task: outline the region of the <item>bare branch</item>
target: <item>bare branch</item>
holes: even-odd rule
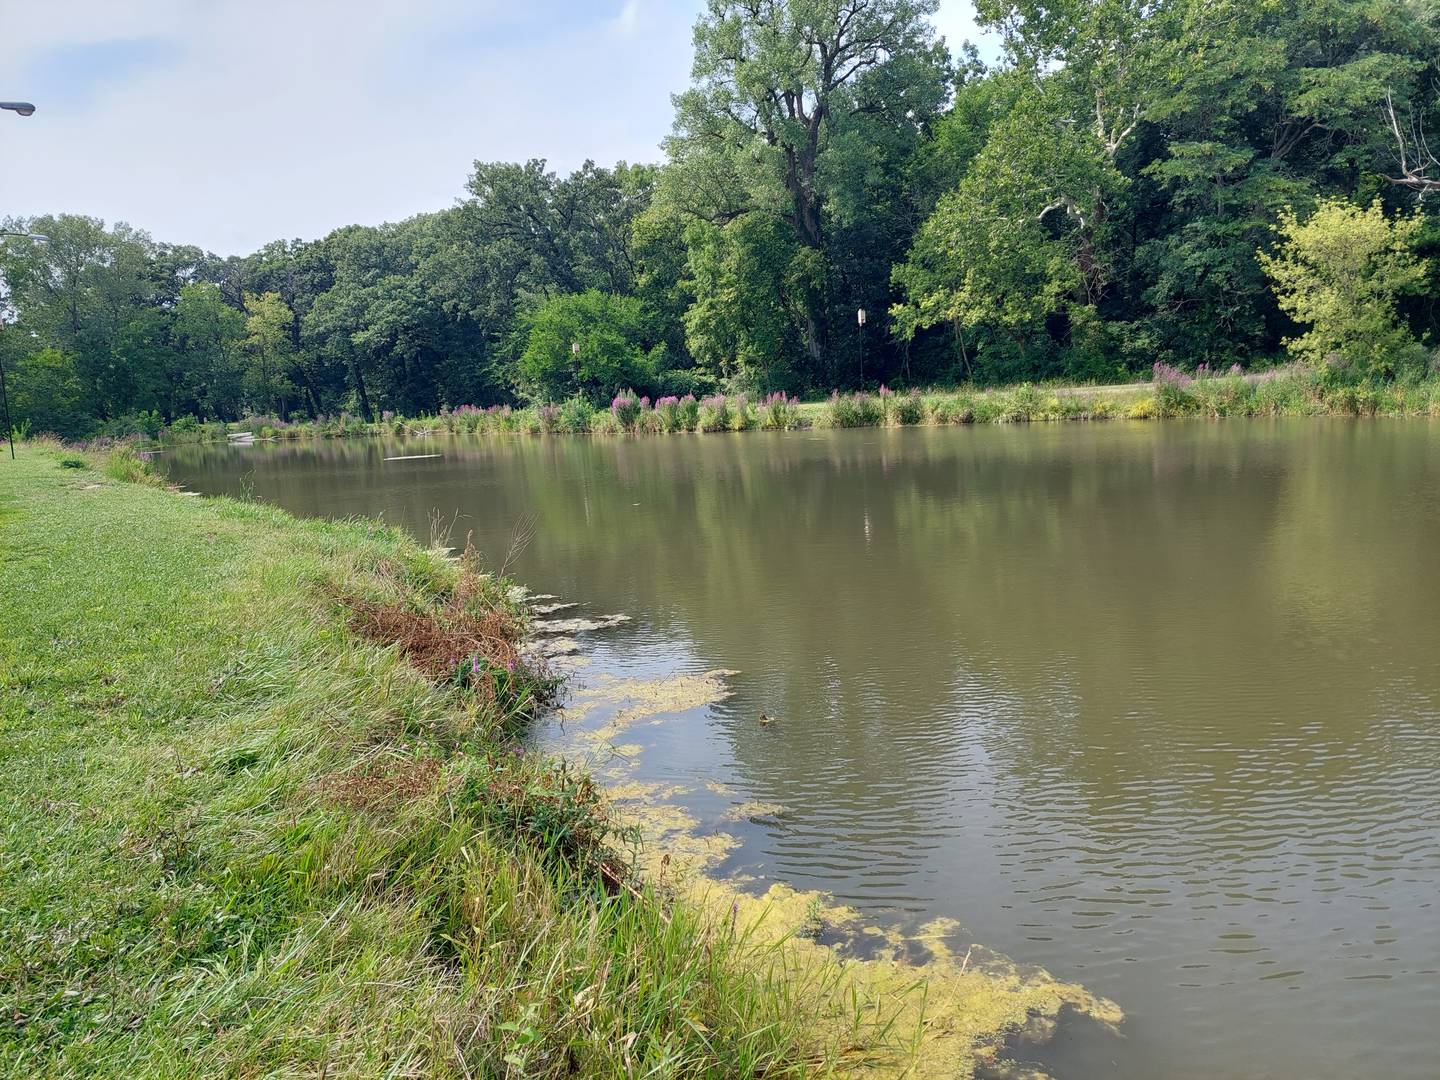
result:
[[[1393,183],[1414,190],[1420,199],[1431,193],[1440,192],[1440,160],[1431,149],[1421,121],[1412,117],[1408,132],[1403,128],[1394,105],[1391,92],[1387,89],[1384,119],[1395,140],[1400,176],[1386,177]]]

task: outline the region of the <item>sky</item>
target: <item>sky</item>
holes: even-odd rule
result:
[[[670,96],[689,81],[692,28],[701,0],[31,0],[6,0],[0,44],[0,100],[31,100],[38,109],[29,119],[0,111],[0,218],[66,211],[131,223],[163,241],[196,244],[220,254],[243,254],[277,238],[317,238],[344,224],[392,221],[448,206],[460,197],[474,161],[543,158],[562,173],[585,162],[656,161],[672,120]],[[953,47],[976,34],[970,0],[941,0],[936,26]]]

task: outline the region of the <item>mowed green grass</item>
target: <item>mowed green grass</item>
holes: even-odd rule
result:
[[[61,467],[57,450],[33,444],[0,465],[0,1076],[761,1076],[822,1071],[838,1048],[817,1036],[820,1002],[777,968],[785,960],[724,936],[679,907],[666,916],[654,898],[614,897],[486,822],[487,780],[508,753],[455,690],[430,686],[390,651],[358,641],[347,630],[333,590],[381,595],[398,580],[417,595],[443,581],[447,564],[397,533],[372,523],[310,524],[253,504],[194,498],[112,478],[98,467]],[[520,784],[533,766],[513,754]]]

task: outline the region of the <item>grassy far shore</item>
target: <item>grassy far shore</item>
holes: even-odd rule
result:
[[[128,445],[103,458],[37,442],[0,470],[0,564],[5,568],[0,643],[0,1076],[789,1076],[851,1071],[963,1076],[1028,1019],[1097,1001],[1050,979],[935,966],[923,972],[897,961],[844,961],[794,933],[817,902],[798,897],[794,919],[719,886],[655,891],[636,873],[628,835],[589,778],[514,741],[556,688],[543,663],[525,653],[527,616],[513,588],[373,522],[303,522],[264,506],[166,491]]]
[[[1322,416],[1440,416],[1440,376],[1357,383],[1298,366],[1245,375],[1236,370],[1212,373],[1202,368],[1195,376],[1158,364],[1152,382],[1104,386],[1021,385],[996,389],[944,391],[893,391],[881,386],[877,393],[832,394],[829,399],[807,402],[779,393],[755,400],[744,394],[650,398],[623,391],[604,409],[578,397],[559,405],[462,407],[432,416],[408,417],[388,413],[373,423],[349,414],[300,422],[256,415],[234,424],[202,424],[186,419],[151,433],[165,441],[220,441],[238,432],[275,440],[391,434],[670,434],[761,430],[1124,419],[1145,420],[1187,417]]]

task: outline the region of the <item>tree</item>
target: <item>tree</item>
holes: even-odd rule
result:
[[[1097,238],[1107,203],[1124,184],[1099,141],[1069,122],[1053,96],[1041,90],[1024,96],[1003,120],[998,121],[956,190],[942,199],[917,236],[907,260],[895,269],[895,280],[906,299],[891,310],[897,334],[906,341],[928,326],[951,328],[967,375],[972,374],[976,331],[999,332],[1023,359],[1046,333],[1048,316],[1096,305],[1110,273]]]
[[[904,243],[892,228],[902,207],[901,167],[944,104],[948,88],[948,56],[929,22],[936,0],[710,0],[696,27],[692,87],[678,98],[674,134],[667,140],[669,197],[691,214],[720,227],[748,213],[779,218],[792,230],[797,265],[774,277],[772,287],[779,295],[786,284],[807,283],[800,303],[782,302],[793,313],[811,377],[819,381],[838,374],[836,344],[859,350],[848,314],[864,302],[883,307],[892,248]]]
[[[171,334],[178,363],[170,374],[174,387],[170,417],[189,412],[201,417],[229,418],[238,414],[242,400],[243,372],[239,349],[247,334],[246,315],[226,303],[218,285],[208,282],[195,282],[182,287],[175,306]]]
[[[815,282],[791,278],[806,262],[797,257],[795,236],[781,219],[771,215],[748,214],[720,227],[697,221],[690,228],[686,282],[696,299],[684,315],[687,343],[698,364],[722,382],[762,392],[793,388],[794,379],[788,360],[797,354],[797,315]]]
[[[644,392],[656,389],[657,368],[663,357],[663,346],[657,346],[642,304],[635,298],[588,290],[582,293],[558,296],[543,303],[525,317],[521,329],[524,345],[517,363],[517,381],[524,392],[535,401],[557,402],[578,394],[600,406],[621,390],[629,388]]]
[[[291,339],[290,330],[294,315],[277,292],[247,294],[244,299],[246,314],[246,346],[252,361],[246,376],[247,389],[252,406],[271,409],[274,415],[283,419],[286,415],[285,398],[295,390],[286,375],[287,359]]]
[[[33,434],[51,434],[67,439],[79,439],[91,436],[98,420],[89,407],[91,403],[73,357],[53,348],[46,348],[30,354],[10,369],[8,389],[13,420],[18,425],[27,426]]]
[[[1398,298],[1423,286],[1428,268],[1410,249],[1423,223],[1418,215],[1389,220],[1379,200],[1364,208],[1341,198],[1321,199],[1311,215],[1302,221],[1290,207],[1282,212],[1277,230],[1280,240],[1273,254],[1259,253],[1260,263],[1275,285],[1280,306],[1299,323],[1311,326],[1305,334],[1287,340],[1288,347],[1303,361],[1319,367],[1351,367],[1370,375],[1391,376],[1422,356],[1413,334],[1397,317]]]

